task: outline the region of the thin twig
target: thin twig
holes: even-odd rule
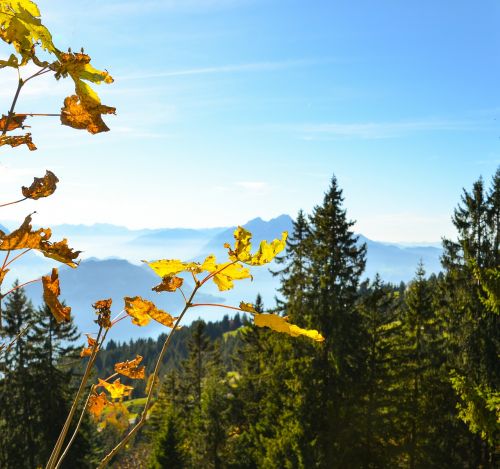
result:
[[[2,299],[16,290],[20,289],[29,284],[41,281],[41,278],[36,278],[38,279],[35,279],[25,282],[22,284],[17,285],[10,290],[6,293],[1,295]]]
[[[178,326],[184,315],[191,305],[192,300],[200,287],[199,282],[194,288],[189,299],[186,303],[182,311],[174,325],[173,329],[167,337],[157,359],[153,373],[150,378],[152,383],[148,392],[147,399],[143,411],[139,420],[123,439],[102,459],[97,469],[101,469],[107,466],[107,465],[116,454],[137,432],[146,422],[148,411],[151,405],[152,396],[155,388],[155,382],[159,373],[161,363],[172,338]]]
[[[12,102],[11,107],[7,116],[2,132],[2,136],[6,135],[11,119],[14,114],[14,110],[21,90],[25,82],[20,78],[19,77],[18,86]]]
[[[31,248],[29,248],[17,255],[4,265],[5,268],[21,257],[33,249]]]
[[[246,312],[240,308],[232,306],[220,304],[207,304],[201,303],[203,304],[191,304],[192,307],[203,307],[207,306],[212,307],[220,307],[234,310],[244,312]]]
[[[92,351],[92,354],[88,362],[78,390],[66,419],[65,423],[63,427],[45,469],[54,469],[60,453],[63,443],[68,431],[79,401],[86,385],[97,354],[97,350],[103,328],[104,327],[100,326],[97,338]]]

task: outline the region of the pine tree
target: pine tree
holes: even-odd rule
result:
[[[446,270],[446,280],[448,288],[448,315],[450,326],[453,367],[453,383],[459,399],[460,415],[463,421],[467,423],[471,431],[478,435],[472,446],[473,465],[493,468],[495,461],[495,445],[498,440],[500,432],[494,403],[500,386],[500,370],[498,366],[498,357],[500,353],[500,316],[498,312],[498,298],[494,293],[499,290],[500,228],[500,169],[496,171],[490,191],[486,191],[482,178],[475,182],[471,192],[464,190],[461,201],[452,219],[458,233],[458,240],[444,240],[443,266]]]

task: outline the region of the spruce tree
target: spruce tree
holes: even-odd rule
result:
[[[500,228],[500,168],[493,177],[491,188],[488,192],[482,179],[475,182],[470,193],[464,189],[462,197],[452,219],[458,234],[457,240],[444,240],[443,266],[446,272],[448,310],[451,338],[452,380],[459,399],[460,417],[477,436],[471,446],[472,465],[492,468],[495,464],[495,446],[498,441],[500,432],[494,403],[498,396],[500,384],[500,370],[498,366],[498,357],[500,353],[500,316],[498,312],[498,297],[495,293],[499,290]]]

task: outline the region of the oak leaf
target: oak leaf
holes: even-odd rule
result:
[[[112,405],[107,399],[106,395],[103,391],[100,394],[94,393],[90,395],[87,407],[89,411],[95,419],[99,417],[102,413],[105,407]]]
[[[183,285],[183,279],[179,277],[173,275],[169,275],[162,278],[162,282],[158,285],[152,288],[153,291],[160,292],[165,291],[170,292],[174,292]]]
[[[58,269],[53,267],[51,275],[44,276],[42,277],[43,293],[43,298],[45,302],[54,316],[57,322],[68,322],[70,318],[71,307],[62,305],[59,300],[60,290],[58,274]]]
[[[116,372],[133,379],[145,379],[145,366],[138,367],[143,358],[144,357],[137,355],[135,359],[128,361],[116,363],[114,368]]]
[[[125,385],[120,382],[120,377],[113,382],[114,383],[109,383],[101,379],[98,379],[99,383],[98,386],[103,386],[109,393],[111,398],[115,399],[119,399],[130,395],[133,389],[133,387]]]
[[[0,147],[5,145],[9,145],[13,148],[25,144],[28,148],[31,152],[37,149],[37,148],[33,142],[31,136],[31,132],[24,135],[16,136],[0,135]]]
[[[294,337],[300,336],[300,335],[308,337],[316,341],[322,342],[326,339],[316,330],[309,330],[303,329],[295,325],[288,323],[286,318],[273,314],[262,314],[256,313],[254,316],[254,324],[259,327],[268,327],[275,331],[288,334]]]
[[[24,186],[22,188],[22,193],[24,197],[36,200],[40,198],[47,197],[54,193],[56,189],[56,185],[59,180],[52,171],[46,170],[46,174],[41,178],[35,177],[33,182],[29,188]]]

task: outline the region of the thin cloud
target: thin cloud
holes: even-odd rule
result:
[[[323,59],[319,60],[311,59],[297,59],[299,60],[276,61],[256,62],[252,63],[234,64],[206,67],[193,68],[176,70],[170,70],[138,74],[137,75],[119,76],[117,78],[122,81],[127,80],[140,80],[152,78],[172,77],[196,75],[219,74],[250,72],[258,72],[284,69],[307,66],[315,64],[329,62],[329,59]]]
[[[390,122],[346,123],[295,124],[274,124],[265,127],[271,130],[283,132],[291,132],[299,134],[301,139],[306,140],[319,140],[333,138],[378,139],[395,138],[414,133],[438,131],[468,131],[485,129],[484,124],[476,121],[468,120],[445,120],[429,119],[427,120],[422,120]]]
[[[234,183],[237,186],[244,189],[254,191],[261,191],[267,188],[268,184],[266,182],[260,181],[239,181]]]

